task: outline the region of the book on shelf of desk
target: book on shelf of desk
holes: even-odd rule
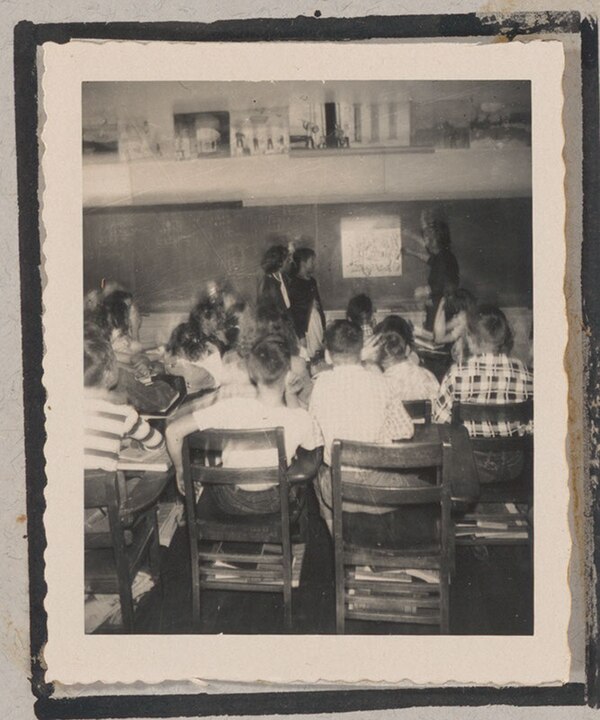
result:
[[[491,503],[486,505],[486,513],[468,513],[463,516],[460,521],[455,523],[455,534],[457,538],[464,537],[469,537],[493,539],[526,539],[529,534],[529,524],[513,502],[506,503]]]
[[[237,544],[221,542],[214,545],[211,552],[207,554],[211,559],[200,566],[200,574],[212,582],[233,582],[245,584],[252,584],[258,582],[269,584],[283,584],[281,563],[261,562],[259,557],[272,558],[281,556],[281,546],[265,543],[252,544],[253,553],[237,553]],[[297,543],[292,545],[292,587],[298,587],[306,548],[305,543]],[[222,555],[223,559],[218,558]]]

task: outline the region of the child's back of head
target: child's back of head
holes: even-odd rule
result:
[[[468,340],[474,352],[510,353],[513,346],[513,335],[506,317],[498,307],[491,305],[484,304],[478,306],[471,311],[468,317]]]
[[[100,330],[91,326],[86,326],[84,337],[84,387],[109,390],[116,385],[118,378],[117,364],[114,352],[110,343],[102,334]]]
[[[175,357],[183,358],[191,362],[198,361],[211,351],[211,346],[208,337],[202,333],[195,323],[189,321],[179,324],[172,332],[170,338],[166,346],[167,353]]]
[[[403,318],[397,315],[390,315],[375,327],[375,333],[379,350],[379,363],[386,365],[394,364],[405,360],[413,344],[413,334],[411,324]]]
[[[247,360],[248,372],[253,382],[260,386],[272,387],[278,384],[284,385],[286,375],[290,369],[290,353],[285,339],[276,335],[270,335],[259,340],[252,348]]]
[[[373,318],[373,305],[371,299],[365,294],[360,294],[351,298],[347,307],[347,320],[360,327],[371,323]]]
[[[357,325],[347,320],[335,320],[327,329],[325,335],[325,345],[328,352],[334,365],[349,364],[356,364],[360,363],[360,355],[363,344],[362,329]]]

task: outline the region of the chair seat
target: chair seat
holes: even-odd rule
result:
[[[196,524],[199,539],[247,542],[266,542],[281,543],[281,518],[280,513],[234,515],[227,513],[221,509],[210,492],[203,492],[197,503],[196,514]],[[304,501],[291,508],[290,519],[290,530],[292,542],[300,541],[303,537],[305,528],[302,522]]]

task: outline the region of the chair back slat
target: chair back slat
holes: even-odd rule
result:
[[[460,424],[465,422],[492,423],[519,423],[526,425],[533,419],[533,404],[531,399],[521,402],[498,404],[464,403],[458,401],[453,404],[452,411],[452,419],[455,424]]]
[[[437,467],[442,465],[442,445],[438,442],[421,442],[403,441],[389,445],[378,445],[367,443],[343,441],[341,445],[341,453],[340,460],[342,466],[369,469],[403,469]],[[334,445],[342,441],[334,441]]]
[[[428,487],[414,487],[400,488],[391,486],[387,487],[358,484],[344,481],[344,475],[342,471],[342,501],[375,506],[393,506],[427,504],[440,503],[442,495],[442,488],[438,486]]]
[[[431,423],[432,413],[432,404],[431,400],[413,400],[409,401],[403,401],[404,407],[414,423],[421,424],[427,424]]]
[[[187,442],[190,449],[199,450],[207,452],[222,452],[225,446],[230,442],[244,443],[244,449],[252,450],[257,449],[272,449],[277,450],[277,428],[247,430],[241,429],[210,429],[191,434],[187,438]]]
[[[221,466],[205,466],[198,464],[193,464],[191,469],[193,481],[204,484],[221,485],[248,485],[266,482],[278,484],[279,480],[280,472],[278,467],[251,468],[246,469],[240,468],[224,468]]]
[[[470,442],[471,446],[474,451],[486,453],[511,452],[522,451],[529,452],[533,446],[533,437],[530,435],[514,435],[509,437],[499,436],[490,438],[482,437],[471,437]]]

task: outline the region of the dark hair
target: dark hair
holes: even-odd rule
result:
[[[449,226],[445,220],[434,219],[429,225],[438,242],[440,249],[448,250],[451,245],[451,238]]]
[[[251,350],[247,360],[248,373],[253,382],[269,386],[274,384],[284,377],[290,368],[290,354],[285,342],[281,337],[267,336],[255,343]]]
[[[266,250],[261,261],[261,267],[266,275],[277,272],[282,268],[289,255],[288,249],[282,245],[273,245]]]
[[[315,251],[311,248],[306,247],[302,247],[297,249],[294,253],[293,258],[296,270],[298,270],[302,262],[305,262],[312,258],[316,257]]]
[[[201,294],[191,311],[190,310],[189,321],[198,337],[205,336],[218,344],[222,344],[222,340],[219,339],[219,334],[224,336],[225,328],[225,314],[223,298],[219,292],[213,293],[206,292]]]
[[[371,321],[373,313],[373,305],[371,299],[365,294],[360,294],[351,298],[348,304],[346,314],[349,321],[359,326]]]
[[[188,360],[193,361],[199,360],[206,352],[209,339],[206,335],[199,333],[196,325],[188,321],[180,324],[175,327],[166,346],[167,352],[173,356],[182,357]]]
[[[296,334],[292,325],[285,315],[269,304],[258,305],[256,313],[256,320],[255,335],[256,341],[267,336],[278,336],[284,340],[291,356],[295,356],[299,354],[299,348]]]
[[[386,356],[398,359],[403,358],[406,354],[406,349],[412,347],[414,339],[411,324],[403,318],[397,315],[390,315],[377,325],[374,332],[378,339],[378,346],[380,350],[380,362]]]
[[[363,344],[362,329],[357,325],[347,320],[335,320],[327,329],[325,335],[325,344],[328,351],[332,355],[360,358],[360,354]]]
[[[475,298],[471,292],[465,289],[460,288],[453,291],[448,292],[446,296],[446,303],[445,310],[447,319],[450,319],[462,311],[471,312],[474,308],[476,304]]]
[[[130,313],[133,302],[133,297],[131,293],[123,290],[115,290],[103,299],[101,309],[107,326],[110,332],[114,329],[118,330],[126,334],[130,334]]]
[[[494,346],[498,352],[511,352],[513,345],[513,334],[505,315],[497,306],[483,304],[477,307],[468,314],[468,332],[479,341],[486,344],[490,344]]]
[[[84,333],[84,387],[104,387],[107,373],[116,368],[116,360],[114,352],[110,343],[100,332],[97,328],[86,326]]]

